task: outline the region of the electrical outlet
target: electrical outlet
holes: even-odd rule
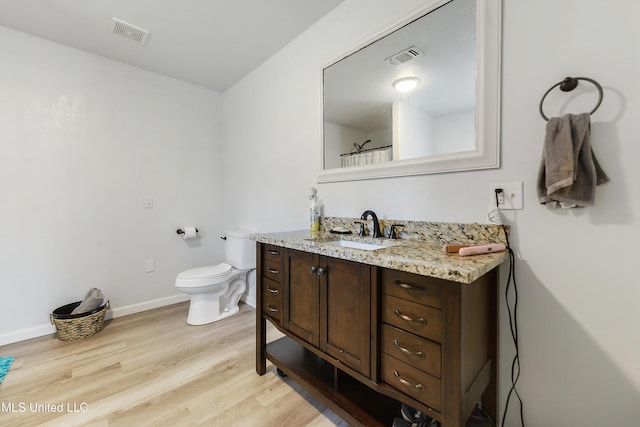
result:
[[[154,259],[147,259],[145,262],[145,269],[146,273],[150,273],[155,271],[155,263]]]
[[[149,209],[153,208],[153,196],[149,195],[145,195],[144,198],[144,207],[145,209]]]
[[[523,182],[510,182],[508,183],[496,183],[490,184],[490,194],[491,206],[494,206],[496,198],[495,190],[500,188],[503,190],[501,198],[498,194],[498,208],[501,210],[518,210],[523,209]]]

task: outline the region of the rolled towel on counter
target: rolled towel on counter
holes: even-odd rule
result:
[[[93,311],[94,310],[102,305],[105,298],[101,290],[97,288],[92,288],[87,294],[81,303],[69,314],[80,314]]]

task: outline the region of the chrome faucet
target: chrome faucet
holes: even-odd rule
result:
[[[376,214],[372,211],[370,210],[366,210],[361,216],[362,221],[363,220],[367,220],[368,217],[371,216],[373,220],[373,237],[383,237],[382,232],[381,234],[380,228],[379,221]]]

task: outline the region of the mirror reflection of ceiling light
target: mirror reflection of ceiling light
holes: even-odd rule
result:
[[[393,87],[400,92],[407,92],[413,90],[419,83],[420,79],[416,77],[406,77],[397,80],[392,83]]]

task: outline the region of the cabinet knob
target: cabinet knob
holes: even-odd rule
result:
[[[317,268],[315,266],[311,266],[310,271],[311,273],[315,273],[317,272]]]
[[[325,273],[326,270],[324,268],[320,267],[317,269],[317,273],[319,276]]]

